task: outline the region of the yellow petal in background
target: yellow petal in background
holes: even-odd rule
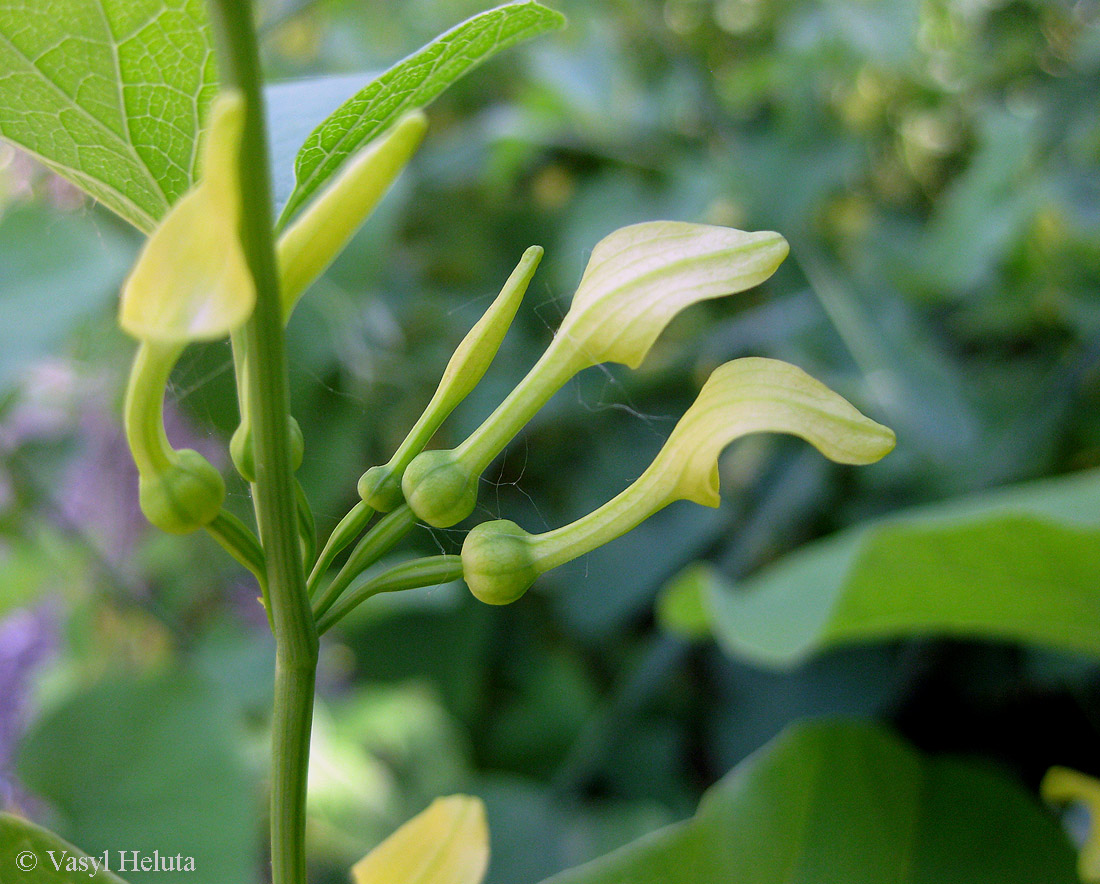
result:
[[[1052,804],[1080,803],[1086,806],[1089,816],[1089,827],[1087,836],[1081,848],[1078,860],[1078,872],[1083,882],[1095,884],[1100,881],[1100,781],[1074,770],[1055,766],[1048,771],[1041,784],[1041,793],[1045,801]]]
[[[426,810],[401,827],[352,868],[352,878],[355,884],[480,884],[486,873],[489,857],[489,838],[484,806],[478,798],[458,795],[438,799]]]
[[[239,234],[240,207],[239,156],[245,109],[241,94],[227,91],[218,97],[211,109],[211,122],[203,153],[203,179],[173,207],[147,241],[121,295],[120,322],[124,330],[138,339],[168,344],[221,338],[244,323],[250,315],[255,301],[254,283],[243,252]]]

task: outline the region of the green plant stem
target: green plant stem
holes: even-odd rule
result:
[[[374,510],[367,504],[361,501],[338,523],[331,533],[307,580],[307,588],[311,597],[315,595],[320,581],[338,554],[356,539],[374,515]]]
[[[271,855],[273,884],[306,884],[305,807],[309,750],[319,641],[309,605],[299,543],[298,514],[288,431],[289,399],[284,334],[273,233],[273,214],[261,92],[261,81],[254,25],[248,0],[209,0],[219,44],[219,64],[223,84],[240,90],[247,106],[240,163],[242,198],[241,242],[256,285],[256,305],[244,334],[249,360],[247,404],[254,431],[256,478],[254,485],[261,543],[264,549],[276,645],[275,696],[273,715],[271,798]]]
[[[259,582],[266,601],[266,568],[263,550],[254,534],[241,520],[231,513],[224,509],[206,527],[207,533],[215,540],[235,559],[252,573]]]
[[[318,632],[322,634],[367,599],[377,594],[438,585],[459,579],[462,575],[461,557],[456,555],[444,555],[420,559],[398,565],[370,579],[340,598],[318,622]]]
[[[380,520],[363,538],[354,549],[343,566],[331,582],[314,602],[312,607],[314,617],[319,620],[354,580],[367,568],[376,562],[409,532],[416,523],[416,517],[407,504],[403,504]]]

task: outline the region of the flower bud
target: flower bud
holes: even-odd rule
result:
[[[141,477],[139,484],[139,500],[142,511],[151,524],[169,533],[183,534],[198,530],[213,520],[221,510],[225,496],[225,486],[221,475],[202,455],[191,449],[183,449],[173,453],[172,463],[164,471]]]
[[[463,576],[473,595],[485,604],[500,605],[510,604],[520,598],[532,584],[539,574],[529,548],[530,535],[512,521],[498,520],[477,525],[466,537],[461,554]]]
[[[379,466],[374,466],[367,470],[360,478],[357,485],[357,490],[361,499],[374,510],[380,512],[388,512],[399,506],[403,499],[400,479],[396,476],[393,467],[389,464]]]
[[[389,512],[402,502],[401,480],[409,464],[423,448],[454,409],[477,385],[495,356],[543,255],[542,247],[534,246],[526,251],[494,302],[461,342],[450,359],[435,393],[422,415],[386,465],[372,468],[363,475],[358,486],[361,498],[378,512]]]
[[[386,134],[372,141],[349,162],[344,169],[281,236],[276,247],[280,274],[280,293],[284,318],[288,318],[307,287],[315,281],[338,255],[381,200],[421,143],[427,127],[427,118],[421,111],[414,111],[401,118]]]
[[[254,451],[254,442],[251,421],[242,421],[231,437],[229,448],[232,461],[239,474],[248,482],[256,482]],[[293,472],[298,470],[304,458],[304,438],[299,424],[293,416],[288,416],[288,427],[291,465]]]

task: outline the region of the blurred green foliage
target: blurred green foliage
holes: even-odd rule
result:
[[[495,847],[489,884],[531,883],[693,813],[704,790],[796,718],[837,714],[883,718],[924,751],[980,754],[1032,789],[1052,763],[1096,773],[1098,673],[1092,662],[995,642],[899,641],[823,653],[785,675],[759,670],[717,648],[663,632],[652,614],[660,588],[692,561],[707,560],[733,584],[813,538],[905,507],[1100,464],[1100,27],[1092,0],[560,0],[570,29],[496,60],[436,102],[426,146],[374,219],[303,302],[289,327],[294,411],[307,438],[302,477],[325,533],[350,508],[361,471],[386,459],[422,410],[451,351],[531,243],[548,252],[497,362],[436,438],[439,445],[459,443],[528,369],[561,317],[593,244],[619,225],[664,217],[781,231],[793,252],[773,281],[744,295],[695,307],[671,326],[640,371],[588,370],[557,396],[488,475],[476,519],[507,517],[534,531],[566,523],[613,496],[642,471],[713,366],[743,354],[794,361],[899,433],[899,449],[875,468],[839,469],[788,440],[749,438],[723,459],[724,506],[716,512],[678,503],[626,537],[542,579],[518,606],[490,611],[458,585],[374,599],[325,641],[313,777],[310,842],[318,880],[338,881],[365,850],[437,795],[465,789],[486,797]],[[191,800],[150,815],[131,805],[88,812],[73,791],[103,787],[119,757],[154,796],[185,778],[200,805],[222,800],[243,826],[224,836],[241,869],[260,868],[258,793],[272,652],[253,586],[206,538],[166,539],[144,528],[116,415],[131,346],[115,328],[112,299],[139,239],[7,148],[0,146],[0,458],[0,614],[38,600],[53,651],[10,687],[0,730],[0,775],[10,782],[18,753],[18,800],[91,853],[186,824]],[[486,4],[469,0],[271,0],[264,31],[268,76],[277,80],[378,70]],[[180,690],[212,695],[227,727],[180,725],[186,744],[147,761],[155,714],[78,751],[49,749],[61,723],[111,702],[167,705]],[[208,453],[222,452],[236,421],[227,345],[190,349],[173,380],[174,433]],[[418,529],[413,540],[425,552],[457,552],[462,532]],[[218,751],[195,749],[211,729],[231,737]],[[21,754],[3,739],[35,720]],[[245,514],[244,488],[230,485],[230,504]]]

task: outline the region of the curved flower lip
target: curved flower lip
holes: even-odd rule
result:
[[[555,338],[555,346],[577,351],[587,365],[614,361],[637,369],[661,332],[680,311],[697,302],[741,292],[768,279],[789,253],[789,245],[780,234],[768,231],[747,232],[730,228],[682,222],[660,221],[632,225],[613,232],[596,245],[569,309]]]
[[[138,339],[167,344],[219,339],[245,323],[255,303],[255,287],[240,241],[239,226],[241,207],[239,176],[240,148],[245,112],[243,97],[236,90],[220,94],[211,109],[211,121],[203,153],[203,178],[169,212],[146,242],[133,271],[123,287],[119,321],[124,330]]]
[[[724,449],[739,437],[762,432],[791,434],[806,440],[832,461],[853,465],[874,464],[893,449],[896,441],[893,431],[863,415],[846,400],[796,366],[775,359],[748,357],[725,363],[712,373],[689,410],[683,415],[649,467],[629,488],[594,512],[565,527],[529,538],[539,572],[566,562],[628,531],[646,518],[676,500],[687,500],[715,508],[720,504],[718,459]]]
[[[533,536],[509,522],[492,522],[477,526],[467,537],[462,553],[465,580],[479,598],[517,599],[537,575],[572,560],[624,534],[668,504],[683,499],[709,506],[720,505],[718,457],[733,440],[759,432],[785,433],[802,437],[830,459],[843,464],[870,464],[884,457],[896,445],[894,432],[863,415],[845,399],[794,365],[772,359],[752,357],[731,361],[715,370],[645,472],[629,487],[595,511],[563,527]]]
[[[677,424],[646,474],[661,477],[666,502],[682,498],[713,507],[719,505],[718,458],[725,447],[742,436],[763,432],[785,433],[801,437],[834,462],[851,465],[866,465],[878,461],[895,447],[895,432],[863,415],[843,397],[795,366],[775,359],[748,357],[726,363],[714,371],[691,406]]]

